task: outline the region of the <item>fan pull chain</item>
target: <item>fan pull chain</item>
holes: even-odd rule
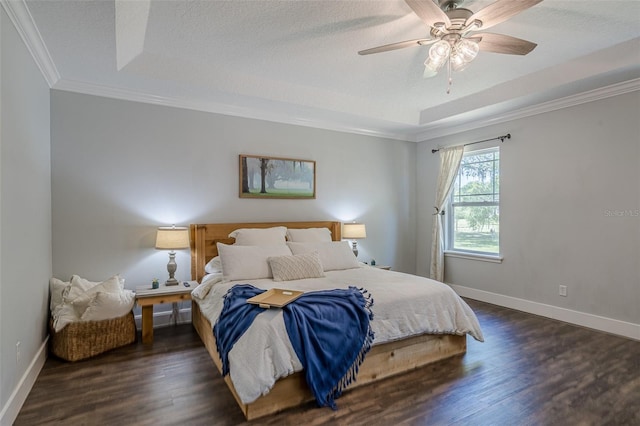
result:
[[[448,79],[448,85],[446,93],[449,94],[450,94],[452,83],[452,72],[451,61],[449,57],[447,61]]]

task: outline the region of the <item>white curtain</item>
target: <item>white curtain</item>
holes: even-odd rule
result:
[[[444,278],[444,240],[443,221],[441,213],[451,190],[452,185],[456,178],[464,151],[464,146],[457,146],[449,148],[442,148],[439,150],[440,156],[440,171],[437,183],[435,202],[435,209],[432,234],[432,245],[431,254],[430,277],[435,280],[443,282]]]

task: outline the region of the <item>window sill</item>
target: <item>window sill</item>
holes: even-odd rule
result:
[[[502,263],[504,257],[500,255],[491,255],[471,253],[466,252],[450,251],[445,251],[444,254],[447,257],[459,258],[464,259],[481,261],[495,263]]]

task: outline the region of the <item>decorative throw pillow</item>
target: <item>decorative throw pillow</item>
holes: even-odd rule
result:
[[[50,306],[50,311],[53,312],[57,306],[63,303],[63,295],[66,290],[70,285],[70,282],[65,282],[53,277],[50,280],[50,291],[51,295]]]
[[[218,252],[220,256],[221,260],[224,280],[229,281],[268,278],[272,278],[272,273],[267,260],[270,257],[291,255],[291,251],[288,246],[284,244],[280,245],[254,246],[230,245],[217,243]]]
[[[209,274],[222,272],[222,264],[219,256],[217,256],[213,258],[205,265],[205,272]]]
[[[356,258],[353,253],[352,249],[346,240],[341,242],[331,242],[309,243],[289,242],[288,245],[294,255],[314,252],[318,252],[321,263],[324,271],[351,269],[360,267]]]
[[[235,238],[235,245],[250,246],[258,246],[283,244],[287,243],[285,238],[287,229],[286,227],[273,227],[271,228],[246,228],[235,230],[229,234],[229,238]]]
[[[325,276],[319,256],[316,251],[311,253],[294,255],[290,256],[269,257],[268,261],[273,274],[274,281],[286,281],[310,278],[317,278]]]
[[[97,321],[109,319],[118,318],[126,314],[131,311],[135,302],[135,293],[130,290],[124,290],[117,293],[97,292],[91,300],[81,317],[81,321]]]
[[[67,324],[78,321],[79,318],[74,307],[70,304],[63,303],[58,305],[52,313],[53,323],[54,330],[57,332],[64,328]]]
[[[84,279],[77,275],[72,275],[70,282],[70,286],[66,289],[63,295],[64,301],[66,303],[70,303],[74,300],[79,296],[96,285],[100,284],[100,282],[94,282]]]
[[[327,228],[315,228],[297,229],[293,229],[289,228],[286,233],[288,241],[295,242],[332,242],[331,231]]]

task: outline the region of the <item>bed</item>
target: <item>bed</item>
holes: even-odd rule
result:
[[[357,379],[349,388],[363,385],[437,361],[465,353],[467,333],[482,341],[482,334],[474,314],[462,300],[451,290],[442,284],[433,282],[437,286],[446,287],[448,298],[455,297],[456,308],[451,308],[453,319],[462,318],[463,326],[449,332],[423,333],[410,332],[408,336],[388,336],[383,344],[375,342],[360,368]],[[205,274],[205,265],[218,254],[217,242],[228,246],[236,241],[228,235],[233,231],[244,228],[264,228],[283,227],[294,230],[327,228],[330,233],[330,240],[341,241],[341,223],[334,221],[306,222],[233,223],[217,224],[192,224],[190,228],[192,279],[206,283],[198,287],[198,294],[193,296],[192,322],[218,370],[222,372],[222,363],[216,348],[216,342],[212,331],[213,321],[210,305],[218,303],[213,292],[222,292],[235,283]],[[314,399],[300,371],[291,371],[284,377],[278,378],[267,391],[259,390],[260,395],[247,403],[246,385],[235,387],[232,374],[225,376],[225,381],[248,421],[297,406]],[[369,281],[386,280],[403,282],[415,279],[422,283],[430,280],[396,272],[383,271],[367,266],[361,266],[345,272],[349,280],[358,281],[362,275]],[[342,276],[340,271],[326,272],[327,277],[295,284],[307,289],[317,281],[321,285],[328,285],[323,280],[335,283]],[[271,285],[270,280],[244,281],[265,289],[276,287],[286,287],[294,283],[281,282]]]

